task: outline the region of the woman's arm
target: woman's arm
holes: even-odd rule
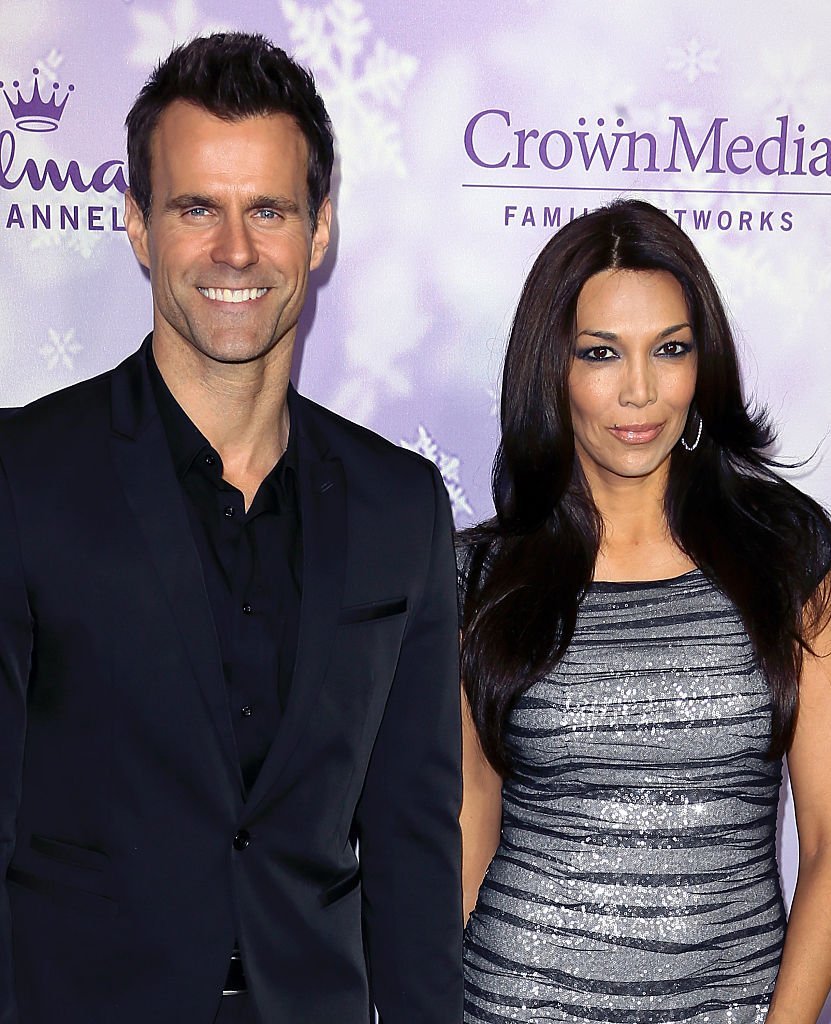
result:
[[[815,654],[806,653],[800,684],[799,710],[794,741],[788,756],[788,766],[793,794],[799,841],[799,865],[797,882],[780,969],[767,1018],[767,1024],[815,1024],[831,987],[831,758],[828,753],[831,734],[831,629],[827,624],[812,644]]]
[[[462,698],[462,742],[463,798],[460,820],[462,835],[462,871],[464,914],[465,922],[474,907],[483,878],[499,844],[501,825],[502,801],[502,780],[484,756],[466,696],[463,691]]]

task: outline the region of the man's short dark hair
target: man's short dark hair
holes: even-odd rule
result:
[[[190,102],[225,120],[234,121],[251,117],[286,114],[292,117],[306,139],[308,150],[307,186],[310,221],[315,226],[321,204],[329,192],[334,153],[331,123],[311,73],[296,63],[281,49],[259,34],[217,33],[176,47],[165,60],[161,61],[140,92],[126,119],[130,190],[145,219],[149,219],[151,204],[151,137],[164,110],[177,99]]]

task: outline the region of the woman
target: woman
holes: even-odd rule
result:
[[[582,217],[562,229],[541,252],[523,289],[507,349],[502,390],[502,438],[493,470],[496,518],[466,533],[460,545],[464,676],[468,710],[465,734],[464,870],[468,919],[465,948],[467,1022],[540,1021],[814,1024],[831,984],[831,711],[831,634],[827,623],[831,525],[821,506],[776,476],[766,453],[773,438],[764,416],[746,411],[731,331],[714,284],[693,244],[667,216],[643,202],[624,201]],[[799,827],[800,866],[787,937],[775,855],[777,801],[783,753],[787,752]]]

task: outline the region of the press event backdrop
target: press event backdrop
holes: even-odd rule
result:
[[[135,348],[150,325],[150,291],[122,230],[122,195],[126,182],[123,118],[151,67],[175,43],[220,27],[264,32],[313,68],[338,136],[336,243],[317,279],[304,323],[294,376],[304,393],[437,462],[444,476],[459,526],[490,514],[489,466],[498,437],[498,377],[509,322],[525,273],[544,242],[573,216],[620,195],[639,195],[667,210],[693,238],[719,281],[737,329],[748,391],[769,406],[780,428],[782,456],[810,461],[796,477],[813,496],[831,504],[831,457],[828,438],[831,391],[831,82],[827,55],[831,10],[826,3],[767,0],[674,4],[661,0],[517,0],[513,2],[370,0],[4,0],[0,6],[0,252],[0,405],[17,405],[110,367]],[[792,888],[796,854],[792,817],[787,811],[781,841],[785,887]]]

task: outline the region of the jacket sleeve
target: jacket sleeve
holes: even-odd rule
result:
[[[8,482],[0,462],[0,727],[2,731],[0,748],[0,1024],[16,1024],[17,1015],[13,976],[11,925],[6,876],[15,843],[16,821],[20,795],[26,716],[26,688],[29,674],[33,634],[18,544],[18,534]]]
[[[462,1017],[462,949],[461,850],[458,820],[461,798],[460,741],[460,698],[455,573],[451,518],[447,495],[438,472],[433,469],[434,515],[432,541],[424,586],[407,625],[384,717],[377,737],[356,818],[363,887],[364,930],[371,992],[383,1024],[460,1024]]]

